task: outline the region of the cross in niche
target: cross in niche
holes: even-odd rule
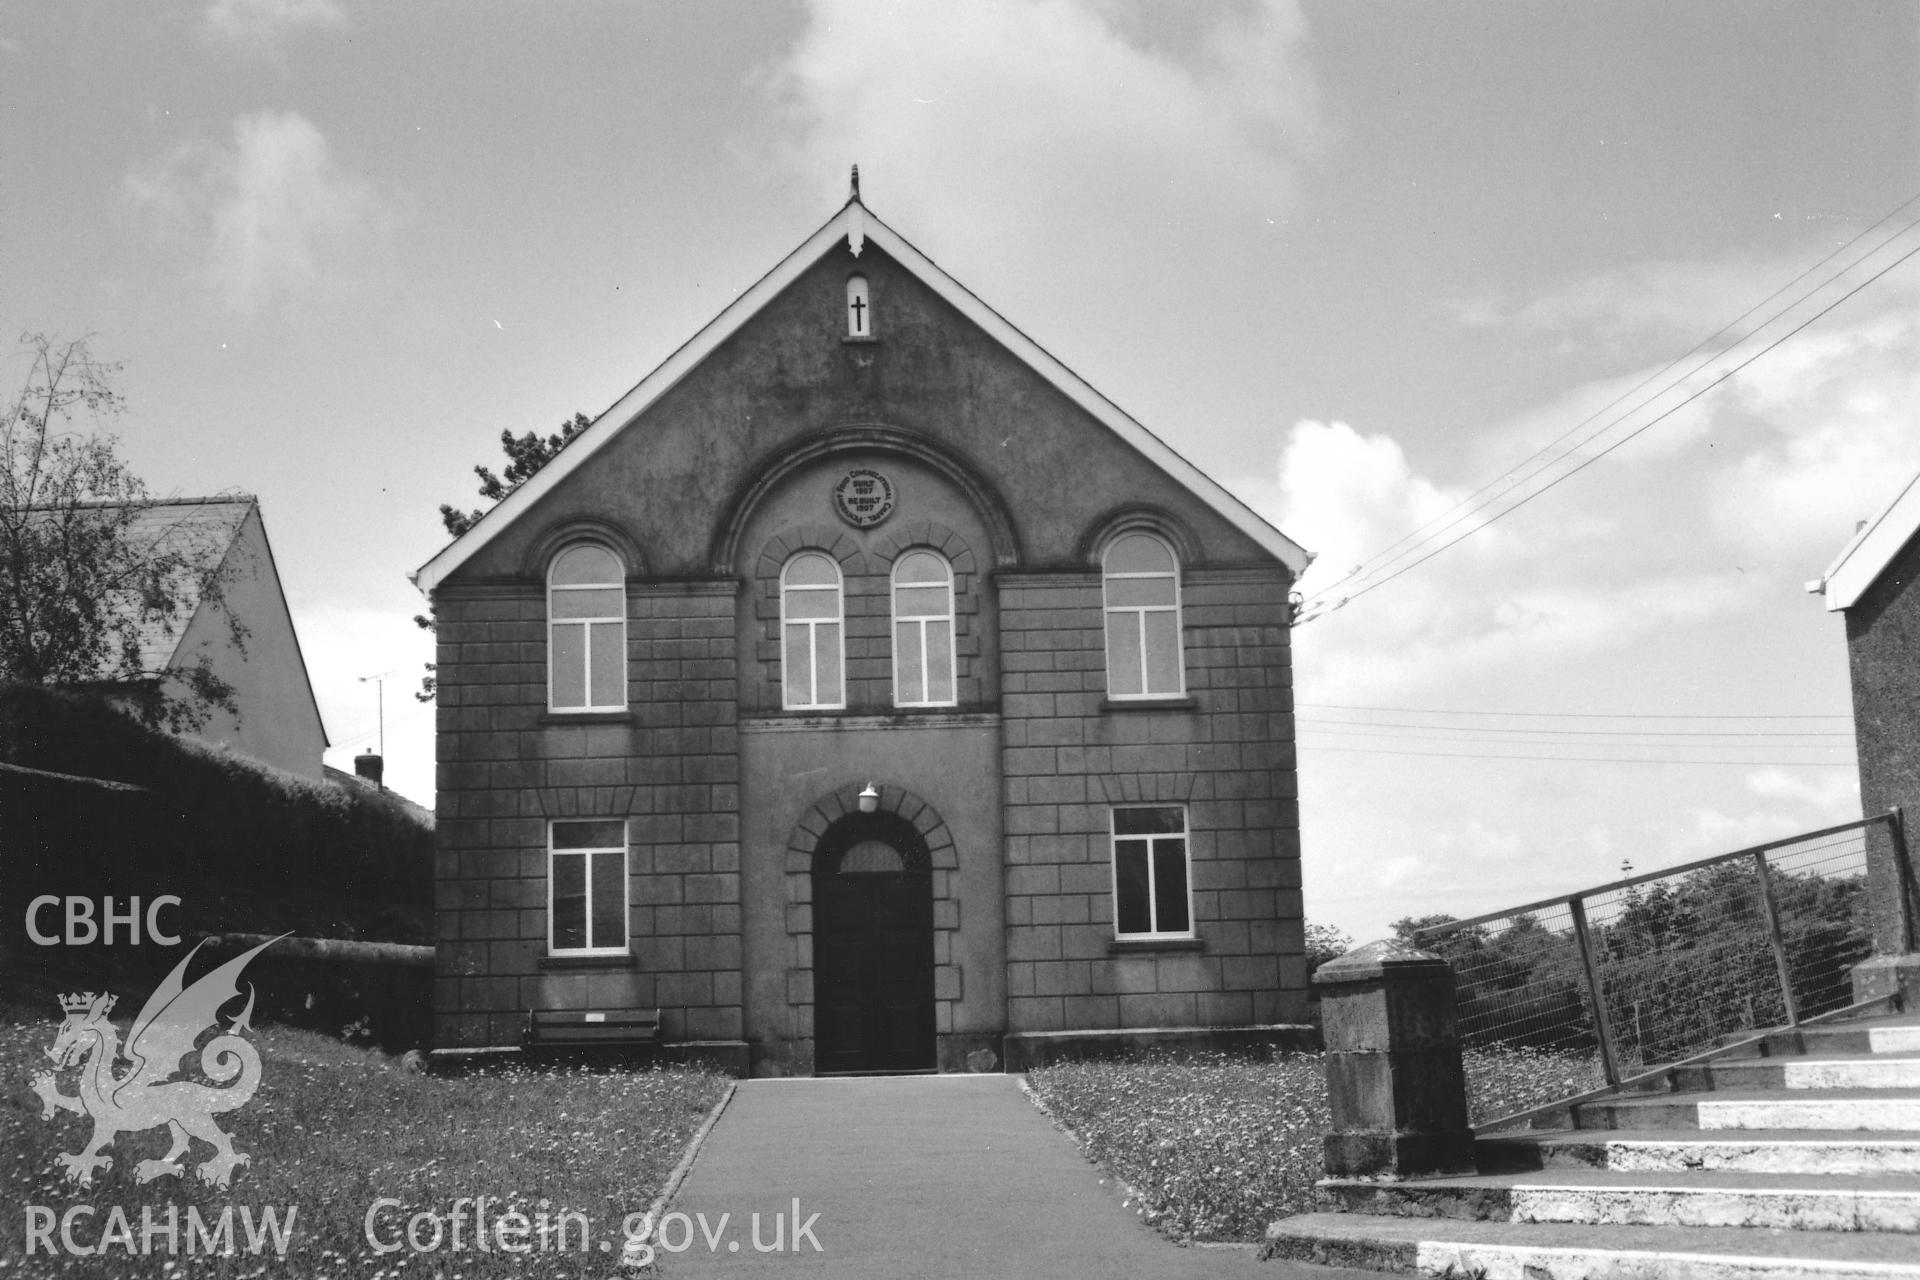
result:
[[[857,296],[851,300],[850,305],[854,313],[853,332],[857,335],[866,333],[865,313],[868,305],[864,299]]]

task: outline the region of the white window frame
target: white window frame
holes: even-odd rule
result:
[[[1140,805],[1113,806],[1110,812],[1110,877],[1113,911],[1113,923],[1116,940],[1189,940],[1197,937],[1193,912],[1192,843],[1188,809],[1183,805]],[[1144,932],[1122,932],[1118,866],[1121,840],[1148,842],[1147,883],[1149,929]],[[1163,930],[1158,928],[1161,905],[1156,890],[1155,867],[1160,856],[1173,856],[1157,848],[1160,842],[1176,839],[1181,842],[1187,926],[1184,930]],[[1121,835],[1118,831],[1118,815],[1123,811],[1162,810],[1179,812],[1181,825],[1178,832]]]
[[[1117,535],[1109,542],[1102,556],[1103,617],[1106,644],[1108,697],[1114,701],[1159,700],[1184,697],[1186,693],[1180,559],[1172,544],[1157,534],[1143,529],[1128,529]],[[1150,689],[1147,653],[1147,616],[1151,613],[1171,613],[1173,617],[1177,683],[1173,689]],[[1133,657],[1139,669],[1141,690],[1137,693],[1119,693],[1114,691],[1112,624],[1117,614],[1130,614],[1135,617],[1138,631],[1138,648]],[[1172,572],[1116,572],[1108,569],[1108,561],[1119,544],[1129,537],[1145,537],[1160,545],[1166,552],[1173,567]],[[1111,584],[1117,580],[1168,579],[1172,580],[1174,601],[1169,605],[1116,605],[1110,602]]]
[[[783,708],[789,710],[838,710],[847,707],[845,597],[845,577],[834,556],[818,550],[804,550],[791,557],[782,568],[780,579],[780,675]],[[817,628],[829,624],[837,626],[839,640],[835,656],[839,669],[840,700],[831,703],[819,701],[820,670]],[[789,627],[805,629],[807,638],[809,702],[789,701],[790,685],[786,669]],[[788,619],[789,591],[834,591],[836,609],[833,617]],[[834,584],[789,584],[788,578],[794,566],[809,557],[819,558],[831,566],[835,577]]]
[[[599,542],[575,542],[563,548],[553,556],[548,565],[546,634],[548,677],[548,709],[557,714],[580,714],[626,710],[628,706],[627,689],[627,644],[628,636],[624,566],[620,578],[609,582],[561,584],[553,582],[553,573],[567,554],[584,546],[604,551],[618,564],[624,565],[620,555]],[[555,641],[557,627],[576,625],[582,628],[583,691],[586,701],[580,705],[561,705],[557,702],[555,672],[558,659],[558,646]],[[618,623],[620,701],[603,704],[593,703],[593,626]],[[616,590],[622,603],[619,615],[558,617],[554,605],[556,593],[571,591],[602,591]]]
[[[631,838],[627,823],[621,818],[622,842],[617,850],[612,845],[560,849],[556,847],[557,829],[564,825],[593,822],[602,823],[616,819],[552,819],[548,823],[547,858],[547,940],[549,955],[572,957],[629,955],[632,930],[631,873]],[[621,854],[622,937],[619,945],[593,946],[594,911],[592,863],[593,855],[617,852]],[[583,934],[589,940],[585,947],[560,947],[555,930],[556,865],[559,858],[581,856],[586,862],[583,876],[585,888]]]
[[[937,707],[958,705],[955,577],[952,565],[943,555],[920,546],[905,552],[895,561],[890,577],[890,603],[892,610],[890,645],[893,652],[894,705],[898,707]],[[948,638],[946,684],[951,693],[950,697],[910,699],[901,695],[900,628],[903,623],[909,625],[919,646],[922,695],[930,693],[932,684],[927,638],[929,624],[945,624]],[[904,584],[911,589],[924,589],[937,585],[945,586],[945,610],[936,614],[903,614],[899,611],[900,567],[914,556],[925,556],[939,563],[945,572],[944,584],[924,583]]]

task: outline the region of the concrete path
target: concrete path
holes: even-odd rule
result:
[[[666,1278],[774,1274],[859,1278],[964,1277],[968,1280],[1067,1280],[1080,1277],[1260,1278],[1305,1277],[1323,1280],[1369,1273],[1259,1261],[1248,1248],[1179,1248],[1142,1225],[1101,1172],[1024,1097],[1015,1076],[984,1075],[747,1081],[740,1086],[663,1218],[664,1245],[691,1244],[680,1253],[661,1248],[657,1268]]]

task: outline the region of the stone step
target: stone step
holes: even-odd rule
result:
[[[1874,1027],[1868,1029],[1870,1051],[1874,1053],[1920,1053],[1920,1025]]]
[[[1622,1096],[1597,1100],[1572,1107],[1575,1128],[1582,1130],[1634,1129],[1767,1130],[1794,1129],[1920,1131],[1920,1089],[1867,1089],[1783,1090],[1749,1089],[1690,1093]]]
[[[1852,1177],[1920,1173],[1920,1134],[1892,1135],[1874,1131],[1748,1131],[1737,1137],[1688,1135],[1673,1130],[1506,1133],[1479,1139],[1475,1147],[1476,1165],[1482,1174],[1568,1168],[1592,1168],[1639,1172],[1721,1171],[1755,1173],[1802,1173]]]
[[[1878,1054],[1920,1051],[1920,1018],[1912,1014],[1823,1024],[1772,1033],[1760,1041],[1736,1050],[1735,1055],[1740,1057],[1767,1056],[1851,1054],[1871,1053]]]
[[[1843,1179],[1805,1174],[1719,1172],[1655,1173],[1584,1169],[1555,1169],[1537,1173],[1414,1179],[1396,1183],[1333,1179],[1318,1184],[1323,1195],[1340,1211],[1361,1214],[1605,1225],[1702,1226],[1764,1228],[1799,1231],[1920,1233],[1920,1174]],[[1920,1259],[1920,1242],[1914,1242],[1914,1255]]]
[[[1920,1056],[1786,1056],[1753,1058],[1728,1058],[1675,1069],[1670,1078],[1676,1090],[1775,1089],[1920,1088]]]
[[[1269,1226],[1261,1257],[1442,1277],[1480,1277],[1484,1280],[1583,1280],[1602,1276],[1620,1280],[1870,1280],[1920,1280],[1920,1263],[1913,1236],[1872,1233],[1776,1233],[1737,1228],[1572,1225],[1394,1218],[1320,1212],[1284,1218]]]

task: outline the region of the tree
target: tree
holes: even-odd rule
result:
[[[1392,922],[1390,927],[1399,941],[1412,945],[1417,945],[1415,935],[1421,930],[1452,923],[1458,918],[1445,913],[1436,913],[1423,916],[1406,916]]]
[[[518,437],[504,429],[499,440],[509,462],[499,476],[484,464],[472,468],[479,479],[478,493],[483,498],[496,504],[522,485],[556,456],[574,437],[592,423],[587,416],[577,411],[571,419],[563,422],[559,431],[544,437],[531,430]],[[464,534],[484,516],[485,509],[462,510],[443,502],[438,509],[448,534],[456,538]],[[428,663],[416,699],[423,702],[432,700],[436,691],[435,663]],[[414,617],[415,624],[428,631],[434,630],[434,619],[430,611]]]
[[[154,535],[152,521],[143,519],[157,504],[119,456],[117,438],[98,428],[125,407],[112,381],[120,366],[96,359],[85,338],[62,342],[37,333],[20,339],[29,357],[29,370],[0,427],[0,679],[32,684],[112,688],[126,708],[147,725],[179,731],[202,727],[216,708],[237,714],[233,688],[212,671],[208,654],[163,673],[148,670],[142,660],[142,640],[176,635],[200,601],[219,605],[236,564],[222,555],[209,555],[186,525]],[[223,611],[235,646],[244,646],[245,629],[238,619]],[[92,430],[73,429],[81,418],[91,420]]]
[[[1304,926],[1304,935],[1307,969],[1309,977],[1324,964],[1345,954],[1354,948],[1352,937],[1336,927],[1307,922]]]
[[[576,412],[572,419],[563,423],[558,432],[543,438],[531,430],[518,438],[503,429],[499,440],[509,462],[502,475],[496,475],[485,465],[475,465],[474,470],[480,481],[478,490],[481,497],[495,504],[515,490],[556,456],[574,436],[591,424],[584,414]],[[443,523],[450,535],[458,538],[482,518],[484,509],[463,512],[444,502],[439,508]]]

